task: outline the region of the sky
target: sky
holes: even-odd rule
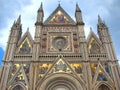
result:
[[[46,20],[49,15],[56,9],[60,1],[62,7],[75,21],[75,11],[76,1],[82,11],[83,18],[85,25],[85,31],[86,37],[88,36],[90,29],[91,26],[96,35],[97,33],[97,26],[98,16],[99,14],[104,22],[105,22],[109,29],[115,49],[115,51],[117,55],[118,60],[120,60],[120,42],[119,38],[120,34],[120,16],[119,12],[120,8],[119,2],[120,4],[120,0],[81,0],[42,0],[0,0],[0,39],[0,66],[3,59],[3,56],[5,51],[9,35],[11,27],[13,23],[18,17],[20,14],[21,16],[22,22],[22,26],[23,34],[25,33],[28,27],[29,27],[29,31],[31,32],[32,37],[34,37],[35,27],[34,23],[35,25],[37,15],[37,11],[40,6],[41,2],[43,3],[44,15],[44,20]],[[120,64],[120,61],[119,62]]]

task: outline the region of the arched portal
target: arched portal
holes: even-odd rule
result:
[[[23,87],[22,87],[19,85],[15,86],[12,90],[24,90]]]
[[[38,84],[38,86],[37,90],[84,90],[86,89],[81,86],[85,86],[83,82],[71,75],[66,73],[55,73],[57,74],[52,74],[43,80],[44,81],[40,83],[42,84]]]
[[[99,86],[98,89],[99,90],[111,90],[109,87],[103,84]]]

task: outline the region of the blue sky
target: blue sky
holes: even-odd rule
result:
[[[21,14],[22,20],[22,24],[23,34],[24,34],[28,27],[33,37],[34,37],[35,25],[34,27],[35,20],[36,22],[37,11],[41,3],[42,2],[43,2],[44,14],[44,20],[55,10],[58,5],[58,1],[61,1],[61,5],[64,9],[71,17],[75,19],[74,17],[75,15],[75,7],[77,1],[78,3],[80,8],[81,8],[83,16],[83,19],[85,23],[85,30],[86,36],[87,36],[90,30],[89,28],[92,27],[94,32],[97,34],[97,22],[98,14],[100,15],[103,20],[104,20],[108,27],[112,38],[113,43],[115,47],[115,50],[117,54],[118,59],[120,59],[120,43],[119,39],[120,33],[120,16],[119,12],[120,8],[119,2],[120,4],[120,0],[103,0],[105,1],[97,0],[51,0],[53,1],[49,0],[0,0],[0,37],[1,37],[0,42],[0,62],[2,59],[4,51],[5,53],[5,48],[8,40],[10,29],[14,21],[15,20],[17,19],[20,14]]]

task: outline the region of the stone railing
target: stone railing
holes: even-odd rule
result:
[[[88,55],[90,60],[94,61],[99,60],[103,61],[101,60],[107,60],[108,58],[107,54],[103,53],[101,54],[90,54]]]
[[[44,61],[52,61],[57,59],[58,58],[62,58],[67,60],[68,61],[77,61],[82,60],[82,54],[80,53],[77,54],[73,53],[62,53],[64,54],[60,53],[43,53],[39,55],[39,60]]]
[[[32,54],[15,54],[14,57],[14,61],[30,61],[32,58]]]

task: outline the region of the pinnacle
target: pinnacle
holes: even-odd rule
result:
[[[103,23],[103,22],[100,16],[98,14],[98,24]]]
[[[19,15],[18,20],[17,18],[16,24],[21,24],[21,15]]]
[[[79,7],[78,3],[76,3],[76,11],[82,12],[81,11]]]
[[[29,32],[29,26],[27,29],[27,32]]]
[[[41,1],[40,9],[39,7],[38,12],[41,11],[43,11],[43,5]]]

